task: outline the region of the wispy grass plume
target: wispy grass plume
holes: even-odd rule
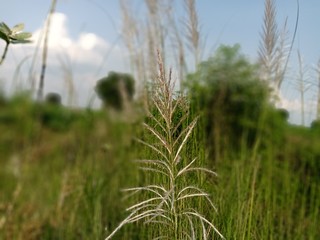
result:
[[[145,159],[136,161],[141,165],[142,170],[146,175],[146,179],[150,180],[151,184],[140,187],[134,187],[123,190],[131,194],[129,196],[137,195],[140,201],[126,209],[130,213],[106,239],[111,239],[115,233],[119,231],[124,225],[140,221],[146,224],[152,225],[153,232],[152,239],[212,239],[214,234],[218,234],[222,238],[224,238],[204,212],[201,206],[205,206],[206,212],[209,209],[216,210],[208,193],[196,185],[198,177],[204,173],[215,176],[216,173],[208,169],[196,165],[197,157],[192,160],[185,159],[186,154],[184,153],[187,142],[196,124],[197,118],[187,124],[188,114],[183,109],[187,107],[183,97],[174,95],[174,84],[172,80],[172,73],[170,69],[167,78],[160,54],[158,54],[158,58],[159,74],[154,83],[155,85],[151,105],[155,108],[149,113],[150,122],[145,122],[144,127],[150,135],[153,142],[146,142],[142,140],[137,140],[150,149],[156,159]],[[175,118],[177,112],[182,110],[181,118]]]
[[[195,68],[197,67],[200,62],[202,53],[201,50],[200,28],[199,24],[197,11],[196,8],[196,1],[194,0],[185,0],[185,6],[187,14],[187,18],[188,18],[185,25],[186,29],[186,37],[188,46],[193,54],[195,63]]]
[[[261,41],[258,53],[259,57],[259,62],[261,66],[261,78],[269,83],[275,92],[275,96],[276,98],[283,82],[287,68],[295,37],[297,31],[299,16],[299,1],[297,0],[297,15],[294,33],[291,41],[289,41],[289,34],[286,20],[281,30],[279,30],[276,18],[277,15],[275,1],[273,0],[265,0],[265,10],[264,15],[263,30],[261,34]]]
[[[315,69],[317,74],[317,84],[318,88],[317,97],[317,108],[316,119],[319,120],[320,120],[320,60],[319,58],[317,65]]]
[[[306,65],[304,65],[302,57],[300,52],[299,49],[297,53],[298,57],[298,63],[299,67],[298,72],[296,79],[297,79],[296,82],[295,86],[298,91],[299,91],[301,107],[301,124],[304,125],[305,123],[305,93],[309,90],[311,86],[310,82],[308,82],[308,78],[307,73],[308,75],[308,69]]]

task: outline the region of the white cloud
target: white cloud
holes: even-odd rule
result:
[[[50,49],[55,48],[67,48],[71,46],[72,42],[68,33],[67,26],[67,16],[61,13],[54,13],[51,19],[50,26],[48,46]],[[38,41],[38,40],[42,38],[44,33],[44,28],[35,31],[32,38],[35,45]]]
[[[81,48],[85,50],[92,50],[98,43],[98,39],[96,35],[91,33],[84,33],[86,34],[81,34],[79,39],[78,43]]]
[[[289,97],[280,92],[279,97],[280,99],[278,103],[277,101],[276,107],[286,109],[290,114],[289,121],[292,123],[297,124],[301,124],[302,119],[301,116],[301,101],[298,95],[296,95],[293,97]],[[314,119],[315,117],[316,105],[317,104],[315,100],[311,98],[306,98],[304,103],[305,123],[306,125],[310,125],[310,124]]]
[[[300,111],[301,107],[301,101],[297,98],[290,99],[285,96],[281,93],[279,95],[279,102],[277,102],[277,107],[287,109],[289,111]]]
[[[67,28],[68,21],[67,20],[67,16],[61,13],[55,13],[51,20],[51,25],[50,29],[48,42],[49,54],[53,57],[57,57],[57,55],[62,55],[66,56],[76,62],[92,64],[103,60],[103,54],[111,50],[109,43],[97,35],[93,33],[87,32],[80,33],[77,39],[72,39]],[[33,46],[35,48],[40,38],[43,42],[43,29],[38,29],[33,35]]]
[[[123,61],[124,52],[117,46],[113,47],[107,41],[96,34],[91,32],[82,32],[75,38],[71,37],[68,28],[68,19],[66,15],[62,13],[56,13],[52,16],[48,42],[48,50],[47,67],[45,83],[45,92],[54,91],[63,95],[63,100],[67,97],[66,80],[63,75],[62,62],[66,63],[67,70],[72,72],[74,88],[78,97],[75,102],[85,105],[93,91],[96,81],[103,76],[107,75],[109,71],[126,71]],[[30,85],[28,76],[32,60],[37,48],[39,41],[43,41],[43,28],[35,31],[32,38],[33,44],[15,45],[9,46],[9,52],[4,63],[0,68],[0,75],[7,91],[12,88],[12,78],[22,60],[29,55],[28,61],[24,62],[21,68],[19,81],[24,83],[19,85],[22,85],[28,88]],[[40,47],[37,53],[35,65],[35,80],[39,79],[42,57],[42,51]],[[0,50],[4,49],[4,44],[0,44]],[[100,72],[98,70],[102,68]]]

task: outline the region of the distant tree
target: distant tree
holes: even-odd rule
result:
[[[317,120],[312,121],[311,125],[311,129],[314,130],[320,130],[320,120],[317,119]]]
[[[283,109],[278,109],[277,112],[280,116],[282,120],[287,121],[289,120],[290,115],[288,111],[289,110]]]
[[[133,97],[134,93],[134,80],[132,76],[124,73],[110,72],[107,77],[105,77],[99,80],[96,85],[95,90],[100,99],[102,100],[105,107],[111,107],[117,110],[122,110],[126,101],[131,101]]]
[[[222,46],[216,51],[214,56],[203,62],[199,66],[197,72],[188,76],[186,85],[191,99],[191,105],[194,111],[200,111],[204,117],[206,132],[206,137],[208,146],[215,159],[220,158],[221,152],[228,146],[232,146],[233,149],[239,148],[244,141],[251,146],[255,141],[258,130],[259,119],[261,119],[269,102],[270,91],[265,82],[260,80],[257,67],[249,62],[244,55],[240,54],[240,45],[236,45],[232,47]]]
[[[5,95],[4,91],[1,89],[1,86],[0,89],[0,107],[5,105],[7,101]]]
[[[55,93],[51,92],[47,94],[45,99],[47,103],[54,105],[61,105],[62,101],[61,100],[61,96],[57,93]]]

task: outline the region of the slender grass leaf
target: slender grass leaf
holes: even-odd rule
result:
[[[15,40],[26,40],[32,37],[32,34],[28,32],[21,32],[23,33],[19,33],[12,35],[10,35],[10,39]]]
[[[134,222],[139,221],[139,220],[154,216],[156,213],[157,215],[157,217],[161,217],[163,218],[171,221],[171,219],[164,214],[160,213],[160,215],[159,212],[161,212],[161,211],[165,213],[165,211],[160,209],[159,210],[151,209],[152,210],[143,211],[145,212],[135,215],[137,216],[133,216],[128,220],[133,223]]]
[[[170,155],[172,152],[172,150],[170,146],[163,136],[159,133],[153,128],[147,124],[144,123],[144,126],[152,133],[156,136],[167,150]]]
[[[129,192],[133,191],[133,194],[138,193],[140,191],[146,191],[151,192],[157,195],[157,196],[161,197],[164,196],[160,193],[159,189],[160,190],[164,193],[168,192],[167,191],[165,188],[155,185],[148,185],[150,186],[143,187],[139,187],[123,189],[122,191],[125,192]]]
[[[185,215],[189,215],[197,217],[201,222],[205,222],[214,229],[214,231],[221,237],[219,238],[225,239],[224,237],[217,229],[212,223],[199,213],[198,212],[193,210],[194,211],[189,211],[182,213]]]
[[[176,153],[174,158],[173,162],[176,163],[179,155],[186,142],[190,135],[197,121],[197,119],[196,119],[186,128],[187,132],[185,136]]]
[[[135,140],[143,144],[153,150],[160,155],[166,160],[167,163],[169,160],[165,154],[160,150],[154,146],[142,140],[138,139]]]
[[[158,124],[164,133],[165,131],[165,134],[169,134],[167,130],[163,124],[161,124],[159,120],[153,115],[150,113],[150,115],[149,115],[151,119],[157,123],[157,126]]]
[[[180,144],[181,138],[183,138],[185,136],[190,134],[196,123],[198,118],[194,119],[196,120],[192,120],[194,121],[190,123],[180,134],[175,140],[173,144],[174,148],[179,142]]]
[[[149,207],[149,203],[163,199],[162,195],[161,197],[158,197],[150,198],[146,200],[136,204],[126,209],[126,211],[129,211],[138,209],[140,210],[147,207],[148,205]],[[151,204],[155,206],[157,205],[155,204]]]
[[[186,166],[182,169],[180,170],[176,176],[177,177],[178,177],[182,174],[196,161],[197,157],[195,158]]]
[[[144,171],[149,171],[154,173],[158,173],[165,176],[169,178],[170,177],[169,174],[163,171],[149,167],[140,167],[138,168]]]
[[[182,234],[184,234],[184,235],[187,239],[192,240],[192,237],[185,231],[183,231]]]
[[[14,34],[20,32],[24,29],[24,25],[25,24],[21,23],[16,25],[11,29],[13,35]]]
[[[163,112],[166,110],[165,107],[164,107],[160,105],[159,104],[157,101],[154,101],[154,103],[158,111],[162,117],[165,122],[166,122],[168,130],[170,127],[171,121],[169,117],[166,113],[167,112]],[[162,103],[161,100],[160,103]]]
[[[183,200],[185,198],[189,197],[189,195],[194,194],[201,194],[201,196],[205,198],[209,203],[212,208],[217,212],[217,210],[215,206],[209,197],[210,195],[201,189],[197,187],[191,186],[190,186],[183,188],[178,194],[178,200]],[[194,193],[191,193],[184,195],[181,194],[185,192],[186,191],[190,191],[188,190],[194,190],[198,192]]]
[[[188,116],[186,113],[185,116],[184,114],[174,128],[172,132],[172,134],[176,134],[176,133],[180,126],[182,126],[182,124],[186,119]]]
[[[117,232],[125,225],[130,222],[129,219],[136,213],[134,212],[133,212],[119,224],[109,235],[109,236],[104,239],[107,240],[108,240],[112,238],[116,233]]]
[[[33,41],[29,40],[11,40],[11,43],[14,44],[23,44],[30,43]]]
[[[9,27],[3,22],[1,22],[0,25],[0,32],[2,32],[8,36],[11,35],[12,32],[11,31]]]
[[[0,32],[0,38],[4,40],[7,44],[11,41],[10,40],[6,34],[1,31]]]
[[[192,219],[188,214],[187,217],[190,225],[191,237],[192,235],[191,239],[193,240],[196,240],[195,230],[194,225]]]
[[[160,236],[153,239],[154,240],[159,240],[164,239],[168,239],[168,237],[164,236]]]
[[[200,220],[201,225],[202,227],[203,235],[203,239],[206,240],[207,240],[207,231],[203,220]]]
[[[168,175],[172,178],[174,178],[173,173],[171,168],[166,162],[159,160],[136,160],[136,161],[144,164],[148,164],[155,165],[162,169],[166,170],[169,174]]]
[[[210,195],[206,193],[194,193],[192,194],[188,194],[180,197],[176,200],[181,200],[186,198],[201,197],[206,197]]]
[[[186,169],[182,172],[180,170],[179,175],[179,176],[185,173],[190,172],[196,171],[200,171],[211,174],[215,176],[217,176],[219,175],[215,172],[206,168],[198,167],[195,167]]]

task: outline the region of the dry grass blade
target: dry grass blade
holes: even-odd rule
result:
[[[136,213],[134,212],[133,212],[119,224],[108,236],[108,237],[105,238],[105,240],[108,240],[112,238],[123,226],[130,222],[129,220],[131,217],[132,216]]]
[[[127,211],[136,210],[141,210],[147,208],[147,210],[149,206],[156,206],[156,204],[148,205],[150,202],[154,202],[159,200],[163,200],[163,198],[161,195],[160,197],[156,197],[148,199],[132,206],[126,209]]]
[[[166,162],[159,160],[138,160],[136,161],[144,164],[153,165],[156,167],[144,168],[143,166],[142,169],[151,170],[149,171],[159,172],[171,178],[175,177],[174,176],[171,168]]]
[[[198,159],[196,158],[194,158],[190,163],[183,168],[177,173],[177,177],[178,177],[182,174],[187,170],[188,170],[193,163]]]
[[[128,188],[121,190],[125,192],[129,191],[133,191],[138,192],[138,191],[147,190],[157,194],[157,195],[162,196],[162,194],[159,194],[159,192],[155,190],[152,189],[162,190],[165,194],[166,190],[166,189],[157,185],[151,185],[144,187],[140,187]]]
[[[194,194],[197,196],[201,196],[205,197],[205,198],[213,209],[217,212],[217,210],[213,203],[209,197],[209,194],[208,194],[201,189],[197,187],[193,186],[189,186],[184,188],[178,193],[178,200],[182,200],[182,199],[190,197],[188,196]],[[196,193],[181,195],[186,191],[196,191]],[[198,195],[195,194],[200,194]]]
[[[153,128],[148,125],[149,124],[144,124],[145,128],[150,131],[153,135],[157,137],[160,142],[161,142],[168,152],[170,154],[172,153],[172,149],[171,149],[170,145],[162,135]]]
[[[142,144],[148,147],[152,150],[159,154],[159,155],[163,157],[164,160],[168,162],[169,161],[167,157],[161,150],[154,146],[142,140],[138,139],[135,140]]]
[[[161,130],[165,132],[165,134],[168,134],[166,126],[165,127],[163,123],[162,123],[154,116],[149,112],[148,114],[148,118],[149,116],[151,120],[155,121],[157,125],[155,126],[159,126],[161,129]]]
[[[206,168],[198,167],[192,167],[194,168],[189,168],[182,170],[184,171],[179,171],[178,175],[177,176],[177,177],[188,172],[199,171],[200,171],[211,174],[214,176],[218,176],[216,172],[213,171]]]
[[[191,238],[192,240],[196,240],[195,230],[193,222],[190,216],[188,215],[187,214],[187,218],[189,222],[191,234]]]
[[[167,106],[163,103],[161,97],[158,101],[154,101],[154,104],[158,111],[161,115],[163,119],[166,123],[166,127],[170,126],[171,122],[171,118],[167,115],[170,114],[170,106]],[[168,135],[167,129],[165,129],[165,133],[166,131]]]
[[[197,121],[197,119],[195,119],[186,129],[186,134],[181,143],[178,149],[175,154],[173,161],[175,163],[177,163],[178,158],[180,153],[181,152],[183,147],[185,146],[186,142],[190,135]]]
[[[183,214],[197,217],[201,221],[202,225],[204,222],[208,224],[209,226],[213,228],[216,233],[223,239],[225,239],[221,233],[216,229],[214,225],[203,216],[199,213],[195,211],[187,211],[189,212],[184,212]]]

